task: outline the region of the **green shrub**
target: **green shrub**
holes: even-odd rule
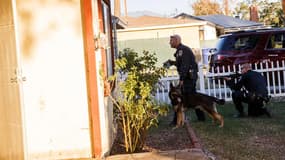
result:
[[[158,116],[164,115],[169,111],[165,104],[163,107],[156,103],[152,94],[159,80],[159,78],[165,74],[165,70],[159,67],[155,67],[157,60],[155,53],[151,54],[146,51],[143,52],[143,56],[139,57],[138,54],[131,49],[127,48],[120,52],[119,57],[115,63],[115,69],[117,74],[112,77],[113,80],[119,77],[117,75],[123,75],[125,76],[124,80],[119,81],[117,87],[119,94],[115,98],[111,97],[115,105],[115,116],[117,117],[119,124],[119,129],[121,129],[124,134],[124,143],[126,152],[131,153],[136,152],[142,150],[144,145],[147,132],[150,127],[158,124]]]

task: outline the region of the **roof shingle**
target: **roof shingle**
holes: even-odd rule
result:
[[[262,23],[258,23],[253,21],[244,20],[237,18],[232,17],[223,15],[207,15],[205,16],[196,16],[199,18],[213,23],[224,27],[225,28],[243,27],[254,26],[260,26],[264,25]]]

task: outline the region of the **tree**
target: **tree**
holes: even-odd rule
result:
[[[260,21],[267,25],[270,25],[274,27],[280,27],[284,26],[284,15],[282,11],[282,9],[281,2],[274,2],[262,1],[259,3],[260,9],[259,11]]]
[[[285,0],[281,0],[282,2],[283,15],[282,13],[283,17],[283,26],[285,26],[285,18],[284,20],[285,14]]]
[[[236,3],[234,1],[236,0],[223,0],[222,3],[223,8],[224,12],[224,14],[228,16],[232,16],[233,15],[232,11],[233,7],[232,9],[231,6],[235,6],[236,5],[232,5]]]
[[[235,8],[234,9],[234,15],[236,15],[240,17],[238,18],[245,20],[249,20],[249,5],[245,2],[239,2]]]
[[[228,2],[230,1],[227,0],[223,0],[224,11],[225,15],[228,15],[229,13],[229,6]]]
[[[243,1],[238,3],[236,8],[235,9],[235,13],[233,14],[239,15],[240,18],[245,20],[249,20],[250,18],[249,11],[249,7],[253,4],[257,6],[258,7],[259,21],[259,22],[263,22],[264,24],[269,25],[275,27],[280,27],[284,26],[284,13],[282,13],[281,2],[269,2],[266,0],[245,0]]]
[[[216,2],[209,0],[198,0],[198,1],[192,4],[192,8],[194,12],[195,17],[196,16],[205,15],[218,14],[222,14],[220,4]]]
[[[282,2],[283,14],[285,14],[285,0],[281,0]]]

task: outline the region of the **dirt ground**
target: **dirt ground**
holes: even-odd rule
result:
[[[167,117],[163,117],[159,120],[159,124],[157,128],[153,127],[151,128],[147,137],[143,152],[157,151],[178,150],[188,149],[193,148],[190,138],[185,127],[185,126],[180,128],[174,129],[172,128],[175,126],[170,126],[169,124],[171,120],[172,116],[170,113]],[[120,131],[118,133],[111,151],[111,155],[122,154],[126,153],[123,146],[123,135]]]

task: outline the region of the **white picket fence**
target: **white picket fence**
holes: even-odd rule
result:
[[[217,70],[223,71],[218,73],[208,72],[206,66],[199,64],[199,78],[197,84],[197,91],[209,95],[220,98],[224,98],[227,101],[231,101],[231,91],[224,80],[214,77],[232,74],[240,70],[241,65],[235,66],[224,66]],[[283,61],[273,62],[266,62],[253,64],[252,66],[254,70],[259,72],[266,77],[267,85],[268,92],[271,97],[280,97],[285,96],[285,64],[284,59]],[[156,91],[155,95],[156,101],[164,103],[169,103],[170,101],[168,97],[169,87],[170,83],[177,85],[179,79],[176,71],[172,70],[174,71],[169,72],[166,77],[161,78]]]

